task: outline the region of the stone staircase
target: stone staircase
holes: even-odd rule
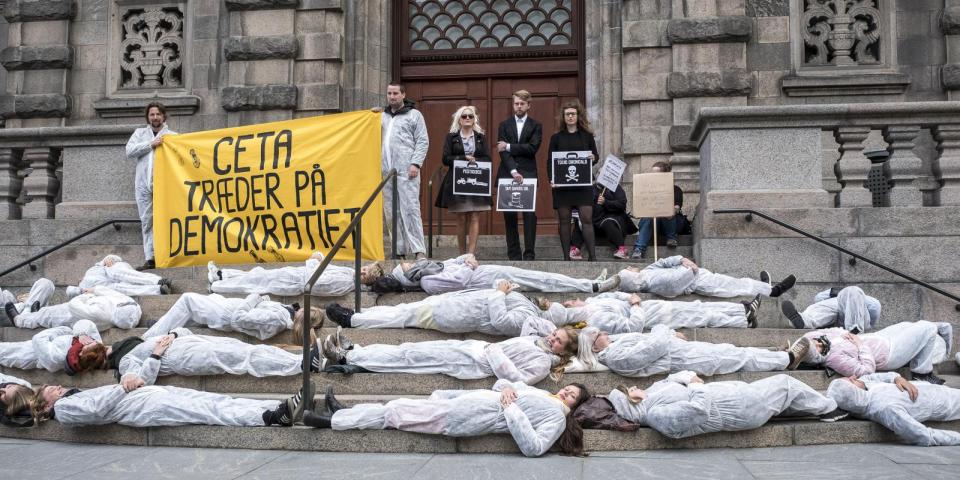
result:
[[[474,452],[479,453],[517,452],[515,445],[507,435],[457,439],[395,431],[357,431],[337,432],[304,428],[246,428],[195,426],[137,429],[113,425],[78,428],[63,427],[54,421],[28,430],[0,427],[0,436],[107,444],[365,452],[430,453]],[[894,441],[892,434],[881,426],[857,419],[831,424],[804,419],[777,419],[758,429],[745,432],[709,434],[682,440],[670,440],[647,428],[632,433],[586,430],[585,440],[588,450],[601,451],[682,448],[750,447]],[[370,374],[343,375],[312,374],[320,392],[331,384],[344,403],[385,402],[398,397],[423,397],[438,389],[490,388],[496,379],[460,380],[440,375]],[[627,265],[645,265],[653,260],[615,261],[598,249],[599,262],[559,262],[550,256],[553,251],[559,259],[559,245],[555,236],[538,237],[538,262],[509,262],[495,259],[504,257],[502,237],[482,237],[479,255],[481,261],[563,273],[571,276],[593,278],[605,267],[611,275]],[[779,349],[802,334],[781,317],[779,299],[764,299],[760,314],[760,329],[699,329],[684,332],[692,340]],[[220,375],[202,377],[162,376],[157,383],[253,398],[282,400],[297,390],[301,377],[271,378]],[[157,271],[174,282],[174,295],[140,298],[143,314],[139,327],[128,331],[112,329],[103,333],[105,343],[145,332],[184,292],[206,293],[206,267],[190,267]],[[479,334],[445,334],[427,330],[405,329],[355,330],[347,330],[348,338],[360,344],[472,338],[496,341],[500,338]],[[547,379],[536,386],[552,390],[570,382],[581,382],[594,393],[606,393],[619,384],[647,386],[664,376],[630,379],[610,373],[566,374],[560,383]],[[37,384],[56,383],[87,388],[114,383],[113,372],[101,371],[73,377],[41,370],[24,371],[3,369]],[[423,292],[377,296],[365,291],[361,296],[362,306],[399,304],[423,299]],[[822,370],[785,372],[819,390],[825,390],[830,380]],[[805,306],[815,291],[831,285],[811,283],[799,285],[785,297]],[[753,381],[776,373],[742,373],[707,377],[706,381],[736,380]],[[28,340],[36,331],[2,327],[0,334],[1,341]],[[434,251],[435,258],[454,256],[456,248],[453,237],[441,237]],[[960,371],[954,362],[945,362],[938,367],[952,386],[960,386]],[[194,333],[234,337],[256,344],[260,340],[240,334],[223,332],[192,326]],[[661,248],[661,257],[676,253],[691,257],[691,239],[683,238],[678,249]],[[353,306],[353,294],[335,298],[313,297],[314,306],[336,301]],[[290,333],[286,332],[264,342],[299,351],[290,345]],[[884,322],[918,319],[918,313],[905,317],[891,317],[884,302]],[[59,280],[55,301],[62,301],[65,282]],[[772,266],[768,268],[775,279],[789,274]],[[553,300],[577,297],[573,294],[545,294]],[[85,267],[71,264],[61,266],[64,270],[82,272]],[[947,423],[939,427],[960,430],[960,421]],[[676,300],[717,300],[689,295]],[[318,333],[323,336],[334,331],[328,323]],[[385,268],[391,268],[396,262],[386,261]]]

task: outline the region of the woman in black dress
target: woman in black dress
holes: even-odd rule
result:
[[[556,187],[553,183],[553,164],[552,160],[554,152],[585,151],[591,152],[589,156],[592,164],[596,164],[599,155],[597,149],[593,133],[582,106],[578,100],[563,103],[557,125],[558,131],[550,139],[548,154],[548,177],[553,188],[553,206],[557,211],[561,244],[564,260],[570,260],[571,213],[574,206],[578,209],[584,243],[590,261],[595,261],[595,237],[593,225],[593,193],[592,185],[580,187]]]
[[[435,206],[448,209],[457,216],[457,237],[460,254],[475,253],[478,238],[481,213],[491,209],[491,196],[470,196],[453,194],[453,161],[464,160],[471,163],[480,162],[490,162],[489,148],[475,108],[471,106],[463,106],[454,113],[450,131],[444,142],[442,157],[442,163],[449,168],[444,177],[440,191],[435,202]]]

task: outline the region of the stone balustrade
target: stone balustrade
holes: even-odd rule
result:
[[[873,163],[864,154],[864,143],[873,131],[879,132],[890,156],[882,165],[883,175],[890,185],[888,206],[901,207],[960,205],[960,102],[929,102],[701,108],[689,137],[700,152],[701,202],[708,208],[735,207],[796,208],[841,207],[868,207],[874,205],[866,183]],[[841,188],[835,196],[822,187],[823,133],[833,136],[838,145],[839,158],[832,169]],[[928,130],[936,151],[927,159],[921,158],[925,148],[917,148],[925,136]]]

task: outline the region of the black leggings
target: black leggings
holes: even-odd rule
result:
[[[582,233],[585,246],[588,256],[588,260],[592,261],[596,261],[595,248],[595,236],[592,217],[592,205],[590,206],[578,206],[579,216],[582,227]],[[569,259],[569,255],[571,236],[571,229],[572,207],[567,206],[557,207],[557,212],[559,224],[559,233],[564,261]]]
[[[625,241],[625,237],[618,222],[612,219],[607,219],[606,221],[602,221],[599,226],[594,226],[595,235],[602,235],[609,240],[610,244],[615,247],[623,246]],[[582,248],[584,241],[580,225],[575,223],[572,228],[571,245],[578,248]]]

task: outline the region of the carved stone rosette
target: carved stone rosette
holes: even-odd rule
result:
[[[181,67],[183,59],[183,14],[177,6],[161,6],[159,7],[133,7],[126,9],[121,17],[122,21],[123,40],[120,45],[121,89],[142,89],[179,88],[183,83],[183,75]]]
[[[829,66],[874,65],[880,63],[881,14],[876,0],[805,0],[801,22],[801,31],[804,41],[804,64],[812,66]]]

